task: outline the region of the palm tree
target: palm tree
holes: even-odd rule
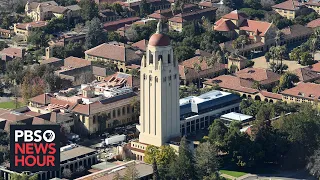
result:
[[[310,43],[311,46],[313,59],[314,61],[315,56],[315,52],[318,46],[318,39],[315,37],[311,39],[311,45]]]
[[[273,46],[269,49],[269,52],[273,61],[273,64],[275,62],[276,54],[276,48],[277,47]]]
[[[200,79],[199,72],[201,71],[201,67],[198,63],[194,63],[193,66],[198,75],[198,87],[200,87]]]
[[[279,42],[281,41],[282,32],[279,30],[277,30],[276,33],[276,35],[274,39],[275,39],[276,45],[277,46],[279,46]]]
[[[284,53],[285,55],[287,48],[286,50],[286,46],[278,46],[276,49],[276,53],[278,57],[277,59],[280,59],[280,73],[282,73],[282,72],[283,67],[282,69],[283,62],[282,64]]]

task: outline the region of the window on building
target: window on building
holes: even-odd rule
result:
[[[96,119],[94,115],[93,118],[93,124],[96,124]]]
[[[171,62],[171,56],[172,55],[168,54],[168,64],[172,63]]]
[[[122,114],[125,115],[125,107],[123,107],[122,110]]]
[[[158,82],[158,78],[159,77],[155,76],[155,82]]]
[[[166,82],[166,78],[165,76],[163,81]]]
[[[153,64],[153,53],[152,55],[151,51],[149,51],[149,64]]]
[[[119,110],[118,108],[117,115],[120,116],[121,112],[120,108]]]
[[[158,61],[162,60],[160,61],[162,61],[163,57],[162,59],[162,55],[158,55]]]
[[[177,74],[175,74],[174,77],[175,80],[177,78]]]
[[[117,117],[116,116],[116,112],[117,111],[113,110],[113,118]]]
[[[130,106],[127,106],[127,113],[130,113]]]
[[[169,78],[169,81],[171,81],[171,76],[167,77]]]

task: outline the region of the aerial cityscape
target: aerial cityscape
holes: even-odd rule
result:
[[[1,0],[0,5],[0,180],[197,180],[285,180],[320,179],[320,90],[320,0],[51,0]]]

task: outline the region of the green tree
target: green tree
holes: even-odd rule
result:
[[[83,20],[85,21],[89,21],[96,17],[98,17],[98,8],[97,4],[93,1],[89,0],[81,0],[79,3],[80,8],[81,6],[81,13],[80,13]]]
[[[259,1],[255,0],[244,0],[244,3],[245,5],[250,7],[254,9],[260,9],[261,7],[261,5]]]
[[[175,57],[177,61],[181,62],[190,58],[194,56],[194,49],[190,47],[186,46],[177,46],[179,47],[174,48],[174,57]]]
[[[291,88],[295,85],[293,84],[299,82],[299,77],[296,75],[290,72],[287,72],[280,77],[279,86],[282,90]]]
[[[100,21],[98,18],[93,18],[88,24],[88,31],[86,35],[85,48],[88,49],[95,47],[103,43],[107,40],[107,35],[105,31],[104,31]]]
[[[203,179],[203,177],[208,176],[209,176],[214,173],[217,172],[219,165],[218,152],[214,145],[209,142],[203,142],[205,143],[201,143],[197,148],[195,154],[195,160],[196,164],[195,165],[197,169],[199,177],[199,179]]]
[[[219,120],[221,119],[215,119],[213,123],[209,126],[209,141],[217,147],[218,149],[223,150],[224,146],[224,140],[225,136],[228,131],[228,129],[222,121]]]
[[[8,47],[9,46],[5,43],[7,42],[1,41],[0,42],[0,51],[3,50],[3,49]]]
[[[145,151],[145,155],[144,160],[146,163],[152,164],[156,157],[159,153],[159,148],[155,146],[151,145],[148,145]]]
[[[140,16],[143,17],[144,17],[150,13],[150,6],[147,2],[146,0],[142,0],[139,5],[140,11]]]
[[[38,30],[39,31],[34,31],[30,33],[28,37],[27,42],[37,47],[38,48],[43,47],[47,47],[48,45],[49,37],[50,36],[44,33],[46,32],[42,31]]]
[[[197,72],[198,78],[198,87],[199,89],[201,85],[200,82],[200,74],[199,74],[201,71],[202,70],[200,65],[198,63],[194,63],[193,66],[194,70]]]
[[[7,79],[12,83],[10,84],[18,84],[18,85],[22,82],[23,74],[23,63],[21,59],[16,58],[6,63],[6,73],[5,75]]]
[[[313,58],[311,54],[309,53],[311,52],[303,52],[300,54],[301,64],[304,65],[309,65],[313,64]]]
[[[179,179],[189,180],[196,178],[196,173],[194,165],[194,158],[192,153],[190,149],[189,148],[187,141],[185,137],[184,136],[181,140],[179,148],[179,155],[174,163],[171,164],[170,171],[171,176],[176,178]]]
[[[139,174],[136,168],[135,162],[131,164],[127,167],[127,168],[125,172],[125,174],[123,178],[125,180],[138,180],[139,178]]]

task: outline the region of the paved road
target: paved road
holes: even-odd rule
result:
[[[242,178],[241,179],[241,180],[258,180],[256,179],[263,180],[315,180],[317,179],[309,175],[306,171],[302,170],[298,170],[300,171],[283,172],[279,174],[273,175],[275,174],[269,175],[253,175]],[[239,179],[240,180],[240,179],[239,177],[237,180]]]

